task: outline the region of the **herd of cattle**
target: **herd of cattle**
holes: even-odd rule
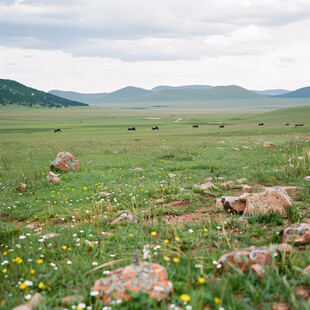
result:
[[[130,127],[127,129],[127,133],[129,131],[136,131],[136,128],[134,127]],[[199,125],[198,124],[194,124],[192,127],[192,128],[197,129],[199,129]],[[151,130],[159,130],[159,127],[157,126],[152,126]],[[305,125],[300,123],[298,124],[293,125],[296,127],[302,127]],[[61,132],[61,129],[57,128],[58,129],[54,129],[54,133],[59,132]],[[225,126],[220,124],[219,129],[221,129],[225,128]],[[264,126],[264,123],[259,123],[258,126]],[[285,126],[289,126],[290,125],[289,123],[285,123]]]

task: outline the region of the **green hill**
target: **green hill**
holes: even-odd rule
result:
[[[68,100],[51,94],[28,87],[22,84],[12,80],[0,79],[0,105],[21,105],[30,107],[37,106],[50,107],[54,107],[61,108],[59,107],[78,106],[87,106],[87,104],[75,101]]]
[[[161,86],[157,86],[152,89],[151,90],[151,91],[158,92],[163,90],[172,89],[209,89],[213,87],[214,86],[206,85],[191,85],[177,86],[173,86],[159,85]]]
[[[66,99],[80,102],[89,104],[90,103],[95,100],[97,100],[106,95],[106,93],[82,93],[70,91],[53,90],[52,89],[49,93]]]
[[[279,95],[275,97],[284,98],[310,98],[310,87],[304,87],[288,93]]]

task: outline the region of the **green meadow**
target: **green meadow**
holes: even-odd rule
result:
[[[308,298],[296,293],[296,288],[310,288],[310,276],[302,272],[310,263],[310,253],[308,244],[302,249],[296,246],[290,254],[276,256],[270,265],[265,267],[265,276],[261,277],[251,272],[244,273],[237,268],[224,274],[216,268],[218,257],[234,249],[279,243],[279,232],[289,224],[298,223],[309,217],[310,197],[310,183],[303,178],[310,175],[310,105],[258,113],[254,110],[228,109],[115,109],[95,107],[56,109],[38,109],[3,107],[0,111],[0,309],[9,309],[24,303],[37,292],[46,297],[37,309],[167,309],[172,305],[187,309],[272,309],[274,304],[282,303],[291,309],[310,309]],[[94,282],[110,271],[131,264],[137,249],[141,260],[157,263],[167,268],[168,276],[174,287],[174,293],[168,301],[157,302],[144,293],[132,293],[132,300],[107,307],[91,293]],[[245,178],[254,191],[258,188],[252,185],[277,186],[300,186],[299,190],[286,216],[276,214],[245,217],[228,213],[216,204],[216,199],[235,194],[242,186],[233,190],[221,190],[220,183]],[[81,169],[70,173],[60,172],[61,183],[51,185],[46,177],[50,170],[49,165],[60,151],[70,152],[80,161]],[[125,209],[138,216],[138,223],[123,223],[113,226],[108,225]],[[209,177],[217,188],[206,193],[198,187]],[[20,192],[15,189],[21,183],[27,184],[26,191]],[[264,148],[263,141],[275,143],[274,147]],[[150,250],[148,257],[143,259],[143,251],[147,246]],[[187,303],[179,297],[183,294],[189,295],[190,299]],[[58,234],[52,238],[42,238],[49,233]],[[69,304],[62,299],[73,295]],[[136,127],[136,132],[127,131],[128,127]],[[159,126],[159,131],[152,131],[151,126]],[[108,192],[109,196],[103,196],[101,192]],[[191,128],[198,123],[199,129]],[[61,132],[53,133],[59,127]],[[26,228],[29,223],[35,227]],[[293,126],[302,123],[302,127]]]

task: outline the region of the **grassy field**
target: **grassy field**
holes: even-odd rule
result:
[[[279,242],[279,232],[290,223],[300,222],[309,215],[310,199],[310,186],[303,178],[310,174],[310,106],[266,112],[261,114],[228,110],[217,111],[203,110],[113,110],[101,108],[42,109],[6,108],[0,109],[0,217],[0,305],[5,310],[25,302],[36,292],[40,292],[45,298],[39,309],[103,309],[104,305],[90,293],[93,283],[107,272],[131,263],[137,248],[141,256],[146,245],[150,245],[149,261],[158,263],[166,267],[175,291],[170,300],[158,303],[142,294],[133,294],[133,301],[114,305],[112,309],[167,309],[168,303],[187,309],[271,309],[273,304],[283,302],[293,309],[310,309],[309,301],[295,293],[296,287],[310,287],[310,277],[301,271],[310,264],[309,246],[304,251],[296,247],[292,253],[281,258],[276,258],[270,266],[266,266],[265,277],[261,278],[252,272],[246,273],[237,270],[227,273],[217,273],[214,263],[221,255],[232,249],[270,244]],[[302,187],[285,217],[278,215],[245,217],[230,214],[215,204],[216,198],[234,194],[234,190],[217,189],[206,194],[198,188],[209,176],[217,187],[221,182],[246,177],[248,185],[261,184],[268,186],[290,185]],[[81,170],[61,174],[62,183],[50,184],[46,179],[50,163],[61,150],[70,152],[81,162]],[[123,210],[128,210],[138,217],[138,223],[127,223],[115,226],[108,225]],[[14,189],[20,183],[27,183],[26,192],[19,192]],[[67,305],[62,301],[63,296],[78,296]],[[263,148],[262,143],[267,140],[277,144],[271,148]],[[39,226],[41,233],[26,226],[29,222]],[[192,299],[186,304],[179,298],[184,293]],[[58,233],[57,237],[46,239],[41,237],[48,233]],[[110,262],[105,268],[92,271],[96,266]],[[136,126],[137,132],[127,132],[127,127]],[[111,193],[100,203],[104,191]],[[61,128],[62,133],[53,133],[54,128]],[[159,126],[159,131],[150,130],[153,125]],[[295,123],[304,123],[303,127],[294,127]],[[199,124],[200,129],[193,129],[192,124]],[[219,124],[225,124],[225,129],[219,129]],[[174,178],[169,177],[169,173],[176,174]],[[136,171],[137,166],[144,171]],[[266,125],[257,127],[262,122]]]

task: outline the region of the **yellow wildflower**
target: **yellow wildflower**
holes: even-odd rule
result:
[[[175,241],[179,242],[180,240],[180,238],[176,236],[175,239]]]
[[[38,286],[40,289],[44,289],[45,287],[44,283],[42,282],[41,281],[38,285]]]
[[[170,258],[168,256],[164,256],[164,260],[168,262],[169,260],[170,262]]]
[[[30,272],[31,274],[35,274],[35,270],[33,269],[31,269]]]
[[[165,244],[168,244],[169,242],[168,238],[167,240],[166,238],[164,241]]]
[[[7,254],[6,250],[4,253],[3,251],[3,255],[6,256]]]
[[[190,295],[184,294],[183,293],[180,297],[180,299],[184,302],[189,302],[191,298]]]
[[[26,288],[28,286],[24,283],[21,283],[19,287],[21,288],[19,289],[23,289],[22,290]]]
[[[205,282],[205,278],[201,277],[198,279],[199,284],[204,284]]]
[[[67,246],[65,245],[63,245],[62,248],[63,250],[67,250]]]
[[[221,301],[220,298],[216,297],[214,299],[215,304],[219,305]]]
[[[5,269],[2,270],[3,273],[6,273],[7,271],[6,267]]]
[[[174,263],[178,263],[179,262],[179,258],[178,257],[174,257],[173,260]]]
[[[37,258],[37,263],[40,264],[42,264],[43,263],[43,259],[39,258],[38,260]]]
[[[208,232],[208,229],[206,228],[203,229],[204,232]]]
[[[156,236],[157,234],[157,232],[153,231],[151,232],[151,236]]]
[[[133,234],[131,233],[130,232],[129,237],[133,237]]]

